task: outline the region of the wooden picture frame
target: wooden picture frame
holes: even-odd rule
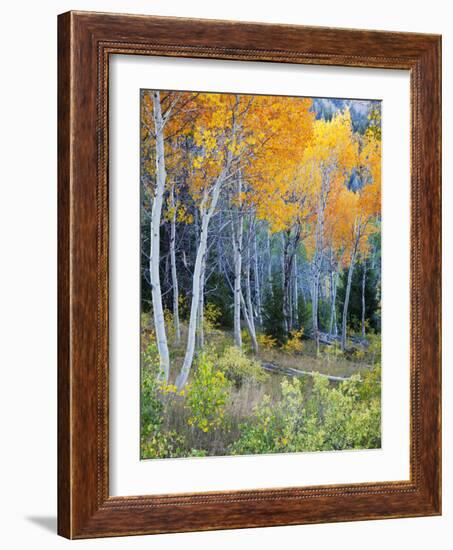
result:
[[[58,533],[68,538],[81,538],[252,527],[434,515],[441,514],[441,81],[441,38],[436,35],[324,28],[81,12],[69,12],[59,16],[58,27],[58,195],[59,310],[58,315]],[[108,108],[109,58],[111,54],[205,58],[410,70],[411,96],[411,287],[410,366],[411,440],[409,481],[151,496],[109,497],[108,443],[109,439],[108,242]]]

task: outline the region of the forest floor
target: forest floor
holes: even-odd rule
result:
[[[370,369],[372,365],[367,361],[368,357],[357,354],[358,358],[344,356],[336,346],[320,344],[320,352],[316,354],[316,343],[310,339],[304,339],[301,351],[289,353],[278,347],[269,348],[260,346],[258,354],[254,356],[251,351],[249,342],[245,337],[243,346],[247,356],[254,358],[262,364],[270,363],[283,369],[290,368],[306,372],[317,372],[321,374],[347,378],[353,375]],[[234,345],[233,334],[229,331],[218,329],[214,329],[205,332],[205,347],[210,347],[221,353],[227,348]],[[183,323],[181,329],[181,343],[176,346],[170,341],[170,352],[173,368],[174,378],[182,365],[185,352],[185,345],[187,329]]]
[[[229,398],[222,412],[228,420],[228,429],[211,429],[206,433],[202,430],[190,427],[193,414],[187,404],[186,397],[181,397],[168,399],[164,396],[164,411],[162,428],[166,433],[184,434],[186,452],[185,456],[189,456],[190,449],[200,450],[205,455],[225,455],[241,436],[244,423],[248,423],[268,399],[271,407],[278,407],[284,398],[285,381],[295,379],[284,369],[293,369],[307,373],[297,377],[302,383],[301,390],[305,400],[310,399],[313,389],[314,380],[310,373],[317,373],[347,379],[358,374],[362,377],[372,372],[374,364],[374,356],[368,352],[357,350],[353,355],[345,355],[335,346],[322,345],[317,355],[315,342],[309,339],[302,340],[302,347],[297,351],[290,351],[274,346],[269,347],[261,346],[258,355],[251,354],[250,344],[244,334],[243,348],[245,359],[263,368],[263,380],[247,383],[233,384],[229,391]],[[212,359],[215,369],[218,369],[216,361],[228,355],[234,347],[233,337],[230,332],[216,328],[206,331],[203,351]],[[187,328],[184,323],[181,328],[181,344],[174,345],[173,335],[169,334],[171,368],[170,387],[173,383],[182,365],[185,351]],[[193,368],[189,380],[189,387],[193,382],[198,368]],[[339,388],[341,381],[329,381],[330,388]],[[264,368],[267,364],[275,367],[274,372],[267,372]],[[204,407],[201,397],[200,408]],[[232,368],[234,373],[235,366],[233,361]]]
[[[356,407],[366,417],[369,406],[374,408],[374,418],[380,414],[380,371],[376,370],[380,363],[380,337],[370,335],[368,348],[354,347],[349,343],[350,352],[342,353],[337,345],[321,345],[317,354],[315,341],[308,339],[299,340],[297,350],[273,345],[260,345],[258,354],[252,354],[247,334],[243,333],[243,352],[235,348],[232,332],[218,328],[210,328],[205,331],[203,352],[196,357],[185,392],[175,394],[175,380],[183,362],[187,337],[187,325],[182,323],[180,345],[175,345],[172,330],[168,335],[171,364],[171,375],[166,390],[155,395],[163,408],[156,424],[160,426],[156,437],[148,437],[142,449],[142,458],[164,458],[170,456],[223,456],[227,454],[244,454],[282,451],[275,443],[287,439],[279,432],[292,423],[291,414],[302,414],[301,408],[314,399],[319,399],[319,388],[314,392],[317,382],[315,373],[330,377],[328,383],[330,399],[342,399],[342,395],[331,392],[336,389],[346,395],[347,389],[342,389],[342,381],[352,379],[357,384],[356,374],[360,376],[358,392],[368,394],[371,382],[375,401],[369,401],[369,397],[360,398],[343,420],[346,423]],[[357,425],[352,430],[359,435],[362,428],[373,435],[372,443],[338,443],[339,448],[375,448],[380,437],[378,419],[373,428],[367,428],[363,421],[352,419]],[[291,415],[285,420],[281,420],[280,428],[271,436],[263,411],[266,406]],[[216,382],[216,373],[224,372],[229,381],[228,398],[220,403],[210,389]],[[288,413],[291,399],[292,381],[298,379],[301,384],[297,386],[300,397],[297,413]],[[244,433],[255,434],[254,429],[261,430],[260,443],[237,448],[237,440],[244,441]],[[142,403],[154,419],[152,396],[143,394]],[[211,365],[208,379],[200,380],[200,361]],[[153,332],[145,328],[142,332],[144,350],[153,340]],[[312,401],[310,406],[322,411],[327,405]],[[221,427],[216,420],[218,413],[226,420]],[[324,442],[318,450],[333,448]],[[142,377],[150,367],[142,364]],[[305,443],[292,447],[302,450]],[[164,443],[159,438],[164,433]],[[368,380],[364,385],[360,380]],[[209,424],[204,425],[204,418]]]
[[[332,347],[332,353],[325,353],[326,349],[331,347],[329,346],[321,345],[320,353],[316,354],[316,346],[314,341],[306,339],[303,343],[304,346],[301,352],[290,354],[284,352],[279,349],[264,350],[260,350],[257,357],[262,363],[271,363],[283,368],[290,368],[307,372],[318,372],[321,374],[347,378],[370,368],[370,365],[362,361],[357,361],[343,357],[339,354],[335,356],[335,351]]]

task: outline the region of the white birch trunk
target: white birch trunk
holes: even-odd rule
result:
[[[294,302],[293,289],[293,263],[294,253],[290,245],[289,252],[288,260],[287,277],[287,291],[288,313],[288,326],[290,332],[294,329]]]
[[[252,352],[257,355],[258,352],[258,344],[255,330],[253,322],[253,318],[249,315],[246,302],[243,295],[242,289],[240,295],[241,299],[242,309],[244,314],[244,318],[251,338],[251,342]]]
[[[284,233],[281,233],[281,243],[282,243],[280,259],[281,267],[281,274],[282,272],[281,278],[282,300],[282,307],[283,317],[285,320],[284,309],[283,301],[284,297],[284,289],[285,291],[284,283],[285,261],[285,242]]]
[[[352,279],[355,262],[358,244],[360,239],[360,228],[356,226],[355,230],[356,236],[353,249],[351,255],[350,264],[348,272],[348,277],[343,310],[342,321],[341,350],[343,350],[343,352],[346,347],[347,327],[347,319]]]
[[[229,150],[224,168],[222,169],[210,191],[205,190],[200,208],[201,218],[201,230],[200,237],[193,274],[193,279],[192,298],[189,322],[187,343],[185,356],[181,370],[176,380],[176,385],[179,391],[183,389],[188,379],[193,361],[195,349],[195,342],[200,294],[200,284],[203,265],[207,251],[207,246],[209,223],[216,209],[222,187],[230,169],[233,158],[231,149]],[[232,137],[234,138],[236,131],[236,123],[233,116]],[[239,100],[237,96],[236,101],[236,108]]]
[[[294,256],[294,288],[293,292],[294,310],[294,318],[296,325],[299,325],[299,309],[298,304],[299,300],[298,291],[298,272],[297,251]]]
[[[160,259],[160,229],[163,200],[165,190],[166,178],[166,174],[164,150],[164,124],[162,116],[159,92],[153,92],[153,107],[156,141],[156,183],[152,208],[150,229],[151,233],[150,248],[150,278],[152,295],[154,322],[154,326],[159,357],[160,364],[159,371],[159,378],[168,382],[170,368],[170,364],[162,300],[159,269]]]
[[[313,263],[312,307],[312,315],[313,333],[316,343],[316,351],[319,352],[319,334],[318,315],[319,293],[320,280],[324,249],[324,215],[329,191],[330,187],[330,183],[328,175],[324,174],[322,179],[321,190],[318,206],[316,232],[316,245]]]
[[[262,325],[262,316],[261,297],[261,293],[259,271],[259,267],[257,245],[257,240],[256,233],[257,229],[256,224],[254,224],[253,247],[254,269],[254,276],[255,288],[254,286],[255,294],[256,314],[257,320],[259,325]]]
[[[365,331],[366,303],[365,299],[366,277],[366,273],[367,267],[366,260],[364,260],[363,264],[362,285],[362,308],[361,329],[362,337],[365,337]]]
[[[256,332],[254,320],[254,313],[252,300],[251,285],[250,277],[251,267],[251,237],[250,232],[253,228],[252,224],[249,224],[249,228],[248,243],[246,261],[245,278],[246,300],[245,314],[247,315],[248,319],[247,323],[249,330],[252,342],[256,342]],[[257,347],[252,344],[253,351],[256,353]]]
[[[236,247],[234,254],[234,342],[236,346],[240,348],[242,347],[241,324],[240,320],[241,314],[241,304],[240,300],[241,286],[241,271],[242,257],[241,249]],[[241,244],[239,245],[242,249],[242,231],[240,232],[241,236],[239,241]]]
[[[333,334],[336,338],[338,335],[338,324],[337,311],[335,306],[334,314]],[[338,268],[335,274],[335,304],[336,306],[336,300],[339,281],[340,272]]]
[[[269,227],[267,230],[267,241],[268,263],[268,271],[267,276],[270,294],[271,297],[273,297],[273,287],[272,266],[272,260],[271,241],[271,237]]]
[[[193,275],[192,301],[189,321],[187,345],[183,365],[176,381],[179,392],[184,387],[189,376],[193,360],[195,348],[195,342],[201,286],[201,276],[203,264],[207,249],[207,244],[208,232],[210,220],[215,210],[226,173],[225,169],[218,177],[213,187],[210,205],[206,211],[205,207],[208,197],[206,191],[201,208],[201,231],[199,243]]]
[[[334,332],[334,327],[336,320],[335,321],[336,315],[336,283],[335,272],[331,270],[330,275],[331,297],[331,308],[330,317],[329,334],[332,336]]]
[[[235,231],[234,218],[231,225],[232,229],[234,272],[234,278],[233,301],[234,309],[233,314],[234,342],[237,347],[242,348],[241,321],[241,300],[240,296],[241,292],[242,255],[243,239],[243,218],[242,211],[238,209],[237,214],[237,226]],[[240,176],[238,179],[238,194],[240,194],[242,189],[242,184]]]
[[[204,347],[205,338],[204,335],[204,296],[205,282],[206,260],[206,253],[203,259],[201,272],[200,277],[200,290],[199,295],[198,318],[198,348],[201,349]]]
[[[281,233],[282,239],[282,289],[283,293],[282,310],[284,322],[284,330],[286,335],[288,335],[290,328],[290,312],[289,295],[290,283],[289,262],[289,243],[290,239],[289,230]]]
[[[348,272],[347,286],[346,289],[344,305],[343,309],[342,324],[341,347],[343,351],[346,347],[346,343],[347,319],[350,294],[352,279],[355,261],[355,253],[351,256],[351,260]]]
[[[176,254],[175,250],[176,232],[176,213],[173,187],[171,190],[171,207],[173,211],[171,222],[170,243],[171,272],[172,278],[173,302],[173,318],[175,334],[175,344],[179,345],[181,337],[179,313],[179,290],[176,265]]]
[[[316,349],[319,353],[319,338],[318,315],[318,310],[319,288],[319,273],[316,271],[313,277],[312,288],[312,315],[313,335],[315,339],[316,343]]]

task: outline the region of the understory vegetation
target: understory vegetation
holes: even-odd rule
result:
[[[381,415],[380,388],[380,344],[378,335],[369,335],[370,343],[366,350],[357,349],[345,355],[337,344],[322,346],[318,355],[313,341],[297,334],[285,344],[279,344],[276,339],[263,333],[260,338],[260,354],[252,355],[246,337],[244,349],[235,347],[231,334],[211,324],[207,327],[205,348],[196,356],[192,374],[184,389],[179,390],[173,382],[158,381],[159,359],[149,315],[144,314],[142,320],[142,333],[141,458],[167,458],[319,451],[379,448]],[[262,366],[268,364],[303,370],[308,375],[292,376],[267,371]],[[184,347],[173,346],[171,359],[175,364],[182,363]],[[338,378],[343,380],[329,380],[327,374]],[[182,331],[187,330],[183,322]]]

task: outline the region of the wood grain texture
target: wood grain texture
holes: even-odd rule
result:
[[[71,133],[70,116],[70,61],[69,50],[70,18],[67,13],[59,19],[58,36],[58,198],[58,532],[70,537],[71,491],[70,436],[71,432],[70,411],[70,396],[71,392],[70,381],[71,372],[70,361],[70,289],[69,284],[70,242],[69,238],[70,230],[70,137]]]
[[[59,123],[58,136],[59,158],[59,316],[59,405],[58,532],[65,537],[76,538],[247,527],[431,515],[441,514],[440,475],[441,442],[440,417],[441,380],[440,376],[441,228],[440,37],[431,35],[277,25],[126,15],[71,12],[59,16]],[[108,60],[110,54],[134,54],[367,67],[410,70],[411,76],[411,395],[411,481],[192,494],[125,497],[109,497],[108,482]]]

